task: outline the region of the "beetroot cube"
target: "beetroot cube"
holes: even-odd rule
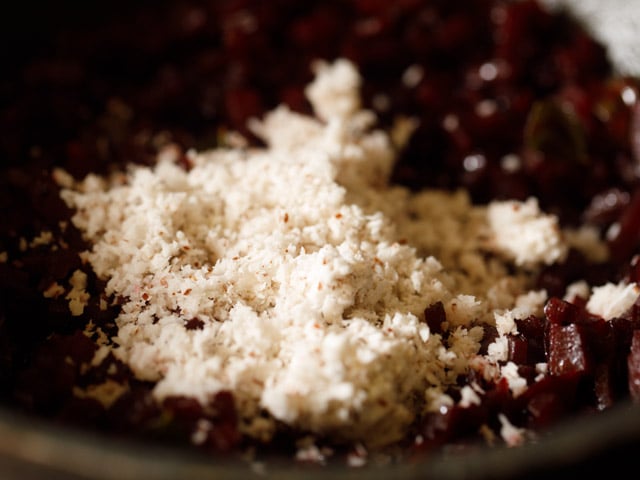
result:
[[[551,375],[559,376],[562,375],[581,375],[588,372],[589,368],[589,361],[582,325],[572,324],[564,326],[553,322],[549,327],[549,342],[548,365]]]
[[[425,320],[431,332],[435,334],[439,334],[442,333],[442,325],[446,320],[446,314],[443,303],[439,301],[432,304],[426,308],[424,312]]]
[[[610,365],[603,363],[596,366],[594,372],[594,388],[596,407],[599,410],[604,410],[613,406],[616,397],[614,389],[612,374]]]
[[[548,301],[544,308],[545,317],[553,324],[561,324],[565,325],[571,323],[579,322],[582,313],[580,307],[556,297],[552,297]]]
[[[508,356],[509,360],[519,365],[527,364],[528,354],[528,343],[526,339],[520,336],[510,335],[508,339]]]
[[[635,330],[633,333],[630,352],[627,358],[629,392],[633,400],[640,403],[640,330]]]

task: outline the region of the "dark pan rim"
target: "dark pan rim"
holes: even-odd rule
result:
[[[301,468],[292,462],[277,461],[272,464],[253,465],[249,462],[227,461],[202,456],[183,451],[126,440],[109,438],[93,433],[56,425],[0,407],[0,477],[7,480],[46,478],[52,480],[88,479],[93,480],[125,480],[226,479],[267,478],[290,479],[299,478],[312,479],[386,479],[392,477],[398,479],[428,478],[437,479],[505,479],[522,478],[527,475],[556,473],[577,468],[590,469],[602,462],[611,462],[611,453],[627,447],[640,445],[640,405],[625,402],[607,411],[586,417],[581,416],[562,422],[537,441],[520,447],[480,447],[465,453],[453,453],[430,456],[423,461],[390,466]],[[608,464],[608,468],[615,469],[615,465]],[[636,459],[628,458],[630,465]]]

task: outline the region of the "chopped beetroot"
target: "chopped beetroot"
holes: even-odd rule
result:
[[[578,379],[573,375],[553,376],[549,375],[536,382],[532,383],[519,400],[524,404],[526,409],[529,414],[529,423],[531,428],[540,428],[552,424],[572,409],[576,400],[576,392],[578,384]]]
[[[458,439],[480,439],[480,430],[484,427],[488,427],[498,434],[500,427],[499,414],[505,414],[512,422],[519,423],[524,421],[520,401],[514,399],[506,379],[502,379],[495,383],[484,383],[479,379],[472,380],[473,376],[468,379],[486,388],[484,394],[480,395],[480,403],[463,407],[458,405],[443,409],[441,412],[428,414],[422,418],[419,425],[420,443],[413,446],[415,451],[424,453],[441,447],[450,442],[454,442]]]
[[[488,410],[488,414],[495,416],[500,413],[503,413],[513,420],[516,416],[516,414],[519,409],[519,404],[515,402],[507,380],[502,378],[494,384],[493,387],[486,392],[483,399],[483,403]]]
[[[237,446],[241,438],[237,425],[237,416],[235,410],[233,396],[228,392],[221,392],[213,396],[208,405],[203,405],[195,398],[180,396],[167,397],[162,404],[163,412],[161,416],[163,422],[168,422],[162,427],[164,436],[168,433],[173,436],[182,437],[187,441],[194,437],[199,438],[197,444],[206,451],[211,454],[229,452]]]
[[[640,329],[633,332],[631,344],[631,348],[627,358],[628,374],[628,382],[630,397],[636,402],[640,402]]]
[[[548,390],[540,393],[532,397],[527,404],[527,410],[530,415],[529,426],[533,428],[541,428],[551,425],[565,415],[568,410],[567,403],[565,399],[555,391]]]
[[[421,451],[428,451],[440,447],[446,443],[460,436],[461,432],[465,436],[477,434],[479,427],[487,420],[486,411],[482,406],[473,405],[466,408],[455,406],[447,409],[441,412],[426,415],[421,423],[420,434],[422,438],[422,443],[417,447]]]
[[[150,385],[139,382],[131,382],[127,391],[122,395],[116,399],[107,412],[108,423],[111,431],[121,434],[125,434],[128,432],[135,433],[135,436],[144,436],[152,426],[159,423],[158,419],[162,418],[162,410],[160,405],[153,398]]]
[[[618,220],[619,227],[614,235],[609,241],[609,247],[612,254],[618,261],[631,257],[637,250],[640,239],[640,189],[638,189],[632,195],[628,206],[625,207]]]
[[[611,335],[613,336],[614,348],[615,353],[619,356],[627,353],[631,347],[634,331],[640,329],[640,319],[637,318],[629,319],[623,317],[621,318],[614,318],[608,321],[607,324],[611,331]]]
[[[457,426],[457,413],[459,409],[453,408],[444,412],[430,413],[423,417],[420,428],[421,442],[419,446],[417,446],[419,451],[427,451],[439,447],[450,440]]]
[[[626,320],[627,320],[632,324],[632,328],[636,329],[640,328],[640,296],[634,303],[621,317]],[[640,284],[640,281],[635,282]]]
[[[480,346],[479,353],[484,355],[488,352],[488,347],[498,336],[498,332],[495,326],[491,325],[483,325],[484,333]]]
[[[630,131],[630,138],[631,150],[634,158],[636,162],[640,162],[640,103],[636,102],[632,109],[630,121],[631,126]]]
[[[635,255],[631,260],[628,271],[627,275],[626,280],[630,282],[640,282],[640,255]]]
[[[218,453],[228,453],[237,448],[243,438],[238,428],[238,417],[235,406],[235,402],[233,394],[228,391],[221,391],[212,397],[204,409],[209,415],[208,419],[211,421],[211,427],[207,430],[204,446],[209,452]]]
[[[583,321],[579,324],[586,340],[592,351],[592,355],[599,361],[610,360],[614,354],[615,346],[615,337],[613,329],[610,323],[599,317],[591,316],[583,317]]]
[[[442,333],[442,325],[446,320],[446,314],[443,303],[439,301],[432,304],[426,308],[424,312],[425,320],[431,332],[437,334]]]
[[[566,290],[566,286],[576,281],[583,280],[592,285],[602,285],[608,281],[614,273],[611,264],[607,262],[599,263],[594,263],[587,260],[583,254],[574,249],[570,249],[566,259],[562,262],[553,264],[543,268],[538,275],[537,282],[538,288],[546,290],[549,297],[557,297],[562,298]],[[573,303],[577,302],[573,299],[569,299]],[[589,268],[585,270],[587,263]]]
[[[582,313],[581,309],[577,306],[573,304],[556,297],[553,297],[549,299],[544,308],[545,315],[551,324],[561,325],[565,325],[577,322],[579,319]]]
[[[204,321],[198,318],[194,317],[186,322],[184,327],[188,330],[201,330],[204,326]]]
[[[576,281],[584,280],[593,285],[600,285],[606,283],[611,277],[612,273],[610,264],[606,263],[594,263],[588,260],[584,254],[574,249],[570,249],[565,260],[545,267],[540,271],[537,281],[537,287],[541,289],[545,289],[550,297],[557,297],[562,298],[566,292],[566,286]],[[589,265],[589,269],[585,271],[585,265]],[[569,299],[573,303],[577,303],[573,299]]]
[[[590,204],[585,211],[585,218],[589,221],[595,224],[608,225],[614,222],[620,215],[629,202],[629,193],[614,187],[605,191],[601,192],[593,197]]]
[[[539,374],[536,368],[535,364],[518,364],[518,375],[523,378],[527,381],[527,385],[530,385],[535,382]]]
[[[174,416],[183,420],[196,420],[204,415],[203,408],[199,401],[195,398],[191,397],[177,396],[172,396],[165,399],[162,404],[163,407]]]
[[[613,406],[616,399],[616,394],[614,382],[610,364],[604,363],[599,363],[594,370],[594,384],[595,406],[599,411]]]
[[[533,427],[538,428],[546,426],[551,424],[563,415],[566,411],[565,402],[559,397],[557,393],[549,391],[545,391],[532,397],[527,406],[527,410],[531,417],[530,423]]]
[[[550,374],[555,376],[574,375],[579,376],[588,373],[591,367],[588,348],[584,333],[584,328],[580,325],[576,324],[562,325],[557,323],[553,323],[549,326],[548,337],[549,352],[548,355],[548,366]]]
[[[545,335],[545,331],[547,323],[544,317],[530,316],[523,319],[518,319],[515,321],[521,337],[527,341],[527,350],[526,361],[518,363],[525,363],[531,365],[545,361],[545,345],[544,341]]]
[[[528,341],[524,336],[520,335],[508,335],[508,359],[513,362],[517,364],[523,364],[527,363],[528,357]]]

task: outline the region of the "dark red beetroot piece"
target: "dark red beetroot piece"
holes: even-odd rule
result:
[[[528,380],[529,388],[521,395],[514,398],[504,380],[496,385],[487,383],[472,372],[465,382],[474,382],[482,387],[488,394],[481,397],[482,403],[465,408],[458,406],[448,409],[443,415],[433,414],[423,419],[419,431],[419,442],[414,446],[419,452],[442,447],[445,442],[457,440],[462,432],[466,432],[462,438],[480,438],[480,426],[489,426],[498,431],[497,414],[504,413],[516,425],[542,431],[568,415],[605,410],[626,397],[640,402],[640,318],[635,304],[623,317],[606,320],[588,313],[583,304],[574,304],[554,297],[548,301],[541,317],[533,316],[516,320],[519,334],[509,336],[509,361],[518,365],[521,376]],[[537,379],[536,365],[540,363],[547,363],[546,375]],[[496,336],[488,330],[492,340]],[[425,313],[432,312],[432,306]]]
[[[627,364],[628,368],[629,386],[630,395],[635,402],[640,402],[640,330],[635,330],[633,334],[631,346],[631,351],[629,355]]]

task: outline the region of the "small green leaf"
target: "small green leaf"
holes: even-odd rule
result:
[[[573,163],[584,164],[588,163],[587,149],[584,128],[574,113],[564,108],[553,98],[535,103],[532,107],[526,122],[523,134],[524,143],[527,148],[545,154],[545,156]]]

